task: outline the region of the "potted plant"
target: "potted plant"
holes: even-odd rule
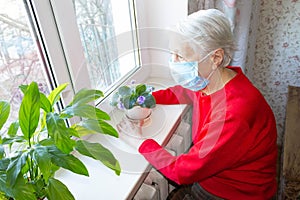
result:
[[[82,137],[88,134],[97,134],[95,133],[107,134],[114,137],[118,137],[118,132],[106,121],[110,119],[109,115],[96,107],[91,105],[93,101],[103,97],[103,93],[98,90],[93,90],[83,89],[76,93],[71,103],[66,106],[62,111],[55,111],[55,105],[59,101],[61,92],[67,87],[67,84],[62,84],[55,89],[47,96],[39,91],[37,83],[33,82],[29,85],[24,85],[20,86],[24,96],[20,105],[18,121],[11,123],[8,129],[1,135],[0,142],[0,199],[21,199],[32,200],[48,198],[48,200],[69,199],[74,199],[74,197],[65,185],[54,176],[56,171],[61,168],[64,168],[78,174],[88,176],[88,171],[83,163],[73,155],[74,151],[97,160],[101,161],[104,165],[113,170],[118,176],[121,170],[118,162],[111,152],[99,143],[92,143],[85,140]],[[8,118],[10,111],[10,104],[5,101],[0,101],[0,129],[1,131]],[[81,121],[69,127],[65,122],[74,117],[81,117]]]
[[[118,88],[117,92],[114,93],[112,97],[111,104],[113,106],[126,111],[126,116],[131,119],[136,120],[143,119],[147,117],[151,114],[151,109],[155,107],[156,103],[155,99],[152,94],[151,94],[154,89],[155,88],[151,86],[146,84],[135,84],[133,80],[130,85],[125,85]]]

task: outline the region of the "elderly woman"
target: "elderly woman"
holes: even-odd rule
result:
[[[140,140],[139,152],[157,169],[166,177],[179,185],[183,185],[173,197],[173,199],[243,199],[260,200],[270,199],[276,193],[276,162],[277,152],[276,139],[277,135],[274,116],[271,109],[260,92],[251,83],[243,73],[239,67],[228,66],[234,50],[234,41],[229,22],[222,12],[214,9],[201,10],[188,16],[186,20],[179,23],[176,30],[177,36],[173,37],[171,46],[172,54],[170,66],[174,79],[179,85],[163,90],[152,92],[158,104],[189,104],[193,106],[192,134],[193,144],[187,153],[177,156],[172,155],[152,139]]]

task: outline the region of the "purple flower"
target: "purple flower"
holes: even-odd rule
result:
[[[135,84],[137,82],[135,80],[131,80],[131,84]]]
[[[125,108],[124,104],[121,102],[120,101],[117,105],[117,106],[120,110],[124,110]]]
[[[140,105],[142,105],[145,101],[146,98],[143,96],[139,96],[137,99],[137,103]]]

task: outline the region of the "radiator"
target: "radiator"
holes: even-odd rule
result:
[[[134,200],[157,200],[159,199],[158,195],[159,189],[156,189],[154,186],[143,183],[142,184],[138,191],[133,199]]]
[[[134,200],[165,200],[170,192],[176,188],[171,184],[169,184],[168,180],[159,172],[154,169],[152,169],[149,173],[144,182],[139,189],[134,198]],[[171,138],[169,142],[166,146],[166,150],[167,150],[173,155],[179,155],[183,153],[187,152],[190,147],[192,141],[191,138],[191,130],[190,119],[186,117],[182,121]]]

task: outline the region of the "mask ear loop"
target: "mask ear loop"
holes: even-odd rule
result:
[[[197,62],[200,63],[202,62],[209,57],[215,50],[210,52],[208,54],[200,60]]]
[[[199,61],[198,60],[198,65],[201,63],[210,56],[212,56],[210,55],[216,51],[217,50],[214,50],[210,52],[204,57]],[[213,73],[216,69],[213,69],[210,73],[206,79],[209,79],[212,75]],[[204,76],[203,77],[199,71],[198,72],[203,78]]]
[[[217,69],[218,68],[214,69],[210,72],[210,73],[206,79],[210,79],[210,78]]]
[[[216,67],[213,67],[212,71],[210,73],[207,78],[208,79],[212,76],[215,71],[217,71],[218,68],[222,66],[223,66],[225,58],[224,60],[225,53],[224,55],[223,53],[223,57],[222,61],[217,65],[216,63]],[[214,53],[215,53],[219,50],[217,48]],[[221,78],[221,79],[223,83],[224,83],[222,79],[222,75]],[[213,65],[215,65],[213,61],[212,59]],[[224,51],[223,48],[222,50]],[[231,57],[230,58],[231,60]]]

